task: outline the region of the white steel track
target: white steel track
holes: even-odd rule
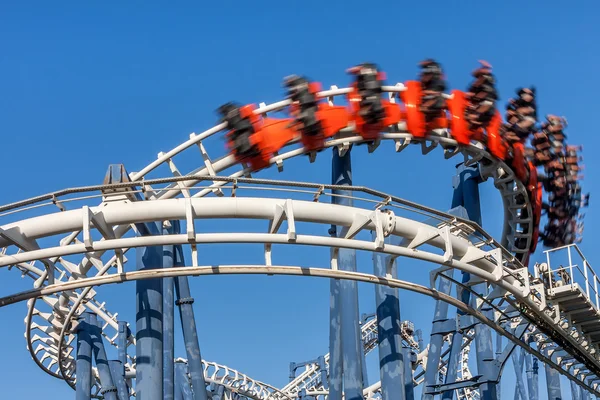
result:
[[[218,234],[173,235],[169,238],[130,238],[133,222],[169,219],[171,215],[190,219],[185,213],[192,209],[195,219],[201,219],[203,214],[196,204],[203,196],[214,195],[221,197],[207,199],[211,207],[220,210],[246,203],[222,197],[224,188],[228,182],[249,174],[243,168],[230,172],[237,165],[231,154],[211,161],[202,142],[226,128],[223,123],[198,135],[192,134],[188,140],[166,153],[160,153],[155,161],[128,178],[143,185],[145,201],[130,203],[108,202],[7,224],[0,226],[0,265],[14,267],[34,280],[34,288],[48,289],[64,283],[81,288],[76,282],[89,282],[88,277],[102,278],[127,264],[127,250],[153,242],[195,244],[210,243],[224,238]],[[443,147],[446,159],[461,154],[472,164],[479,162],[484,178],[492,178],[503,199],[504,209],[504,227],[501,243],[511,254],[504,253],[500,246],[483,252],[481,243],[474,245],[462,237],[454,236],[457,232],[465,237],[464,227],[447,225],[442,230],[395,216],[394,222],[398,227],[393,234],[413,242],[413,249],[408,242],[401,246],[385,246],[391,256],[404,256],[422,259],[471,272],[513,294],[530,306],[540,305],[539,299],[530,300],[527,286],[506,269],[519,268],[518,260],[526,258],[533,230],[531,206],[524,187],[507,165],[491,156],[476,143],[468,146],[459,146],[444,129],[430,133],[426,140],[417,140],[405,131],[404,123],[391,127],[380,136],[382,141],[395,141],[397,153],[413,143],[421,147],[424,155],[437,147]],[[29,349],[36,363],[51,375],[72,381],[74,370],[72,341],[74,336],[67,331],[71,319],[85,309],[95,312],[104,323],[103,336],[113,345],[116,337],[116,316],[105,309],[104,304],[96,301],[94,288],[78,292],[71,289],[41,296],[41,301],[30,300],[26,326],[26,336]],[[182,178],[166,187],[156,190],[146,183],[150,173],[165,165],[175,177],[183,175],[174,164],[177,156],[188,150],[197,152],[202,158],[203,166],[189,172],[196,176]],[[297,235],[296,244],[355,248],[370,251],[380,251],[377,243],[354,240]],[[361,229],[375,228],[378,223],[364,221],[382,217],[372,210],[347,209],[339,212],[334,223],[352,229],[362,224]],[[227,238],[233,243],[289,243],[290,234],[248,232]],[[273,201],[269,198],[271,209],[264,207],[259,215],[250,212],[240,215],[230,210],[222,216],[215,214],[210,218],[235,217],[275,219],[280,209],[286,210],[288,199]],[[65,204],[54,195],[49,198],[44,196],[0,208],[0,215],[14,217],[18,211],[40,206],[45,199],[63,209]],[[341,150],[364,141],[348,127],[325,144],[326,148],[338,146]],[[305,154],[297,144],[292,144],[270,161],[282,171],[285,160]],[[316,210],[310,205],[295,206],[294,200],[290,200],[295,218],[306,220],[307,214]],[[290,103],[286,100],[256,109],[257,114],[281,110]],[[421,240],[443,250],[443,255],[415,250]],[[319,93],[330,101],[349,92],[349,88],[335,89]],[[40,245],[42,241],[59,234],[65,235],[54,246]],[[196,185],[214,176],[214,183],[191,194]],[[390,95],[403,90],[403,85],[383,87]],[[526,247],[515,248],[515,238],[525,239]],[[139,220],[122,218],[125,211],[135,213]],[[65,258],[69,255],[81,255],[80,262],[70,262]],[[227,171],[232,180],[221,180],[215,175]],[[331,209],[320,203],[319,212],[327,214]],[[369,151],[375,151],[379,142],[369,145]],[[552,318],[541,315],[542,320],[550,323]],[[160,212],[164,204],[169,213]],[[425,238],[429,235],[437,235],[435,239]],[[475,224],[468,234],[478,229]],[[133,201],[130,193],[123,195]],[[263,201],[250,200],[254,205]],[[325,223],[324,219],[310,222]],[[72,193],[87,191],[81,188]],[[597,354],[595,348],[589,355]]]

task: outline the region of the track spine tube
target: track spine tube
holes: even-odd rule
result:
[[[400,306],[398,290],[384,285],[374,285],[376,305],[379,363],[382,400],[408,400],[406,396],[405,387],[408,378],[404,376],[407,371],[406,364],[410,365],[410,361],[405,358],[402,347]],[[377,252],[373,253],[374,275],[383,277],[390,276],[397,279],[397,263],[390,256]],[[410,379],[412,384],[412,369],[409,369]],[[376,239],[376,233],[372,231],[372,238]],[[385,242],[390,242],[388,237]]]
[[[171,277],[162,279],[163,283],[163,380],[164,400],[174,400],[174,279]],[[174,245],[163,246],[163,268],[171,268],[174,264]],[[173,233],[173,222],[165,222],[163,229],[163,234],[166,235]]]
[[[346,400],[363,400],[362,359],[363,355],[359,320],[358,293],[357,283],[353,281],[343,280],[339,282],[339,294],[336,301],[340,315],[341,343],[343,366],[343,379],[344,395]],[[332,166],[332,182],[337,185],[352,186],[351,149],[349,149],[341,156],[337,147],[333,149]],[[339,270],[357,271],[356,260],[356,251],[348,249],[338,249],[338,266]],[[332,196],[332,203],[342,205],[353,206],[352,198]],[[348,191],[340,190],[334,190],[333,195],[352,195]],[[348,227],[335,232],[338,237],[344,237]],[[329,350],[339,351],[340,347],[334,347]],[[341,397],[331,397],[331,400],[337,400]]]
[[[162,279],[152,279],[136,281],[136,394],[136,398],[143,400],[161,400],[163,395],[163,330],[162,326],[163,320],[162,310],[163,302],[163,292]],[[143,270],[158,269],[162,268],[163,246],[150,246],[136,249],[137,270]],[[162,231],[161,227],[156,223],[139,224],[143,229],[138,229],[142,235],[160,235]]]
[[[124,372],[124,367],[120,360],[109,360],[108,362],[112,378],[115,385],[117,389],[117,395],[119,400],[129,400],[130,398],[125,379]]]
[[[77,373],[76,386],[76,400],[91,400],[92,360],[92,343],[90,331],[90,312],[84,312],[78,317],[77,336],[77,352],[76,369]]]
[[[90,325],[92,344],[92,348],[98,372],[100,377],[100,381],[102,388],[101,392],[100,392],[105,400],[117,400],[117,389],[114,384],[107,358],[102,335],[102,323],[97,318],[96,313],[90,313]]]
[[[208,400],[205,380],[201,361],[201,355],[194,313],[192,304],[193,302],[190,291],[188,277],[186,276],[180,276],[175,279],[176,303],[179,309],[186,351],[187,354],[194,400]],[[185,266],[185,262],[183,253],[183,249],[181,245],[175,245],[174,264],[177,268]],[[173,221],[173,233],[180,233],[180,226],[179,221]]]

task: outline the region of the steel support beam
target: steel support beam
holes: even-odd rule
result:
[[[196,325],[194,313],[192,305],[194,300],[191,296],[187,275],[175,278],[175,288],[177,299],[175,303],[179,307],[180,319],[181,321],[190,374],[194,400],[207,400],[206,384],[204,378],[201,361],[201,355]],[[185,266],[185,262],[183,253],[183,249],[180,244],[175,247],[175,253],[174,262],[176,267],[181,267]],[[180,233],[180,228],[179,221],[172,221],[173,229],[173,233]]]
[[[468,218],[482,227],[482,222],[479,191],[479,185],[481,178],[478,166],[467,166],[461,163],[457,167],[457,175],[454,180],[453,185],[455,189],[452,204],[453,208],[462,205],[467,212]],[[478,375],[482,375],[488,379],[493,375],[494,349],[491,329],[483,324],[477,324],[475,327],[475,343]],[[479,388],[482,400],[498,400],[497,386],[495,383],[483,383]],[[480,293],[487,293],[487,283],[475,285],[474,289]],[[483,312],[488,318],[492,317],[490,309],[484,309]],[[470,278],[469,274],[463,273],[463,283],[468,281]],[[469,300],[467,292],[462,299],[468,304]]]
[[[422,393],[422,400],[433,400],[434,395],[427,392],[432,389],[437,383],[444,333],[437,333],[432,330],[429,347]],[[447,321],[448,307],[448,303],[437,299],[432,324],[439,322]],[[451,289],[451,282],[442,278],[445,276],[452,278],[454,274],[454,269],[449,269],[440,275],[437,291],[449,296]]]
[[[136,398],[142,400],[161,400],[163,396],[163,308],[163,287],[162,279],[136,280]],[[153,246],[136,249],[137,269],[142,270],[158,269],[162,268],[163,256],[163,246]],[[138,224],[138,229],[142,235],[161,235],[162,227],[156,223]]]
[[[560,381],[560,377],[559,373],[546,363],[545,366],[546,380],[547,388],[547,392],[548,400],[561,400],[562,398]],[[546,350],[542,350],[542,353],[549,357],[550,357],[550,353]]]
[[[177,382],[176,385],[178,389],[181,400],[194,400],[194,395],[191,390],[190,383],[188,377],[188,365],[181,363],[175,363],[175,378]]]
[[[578,385],[571,381],[570,383],[571,393],[571,400],[582,400],[582,396],[581,398],[582,393],[580,389],[579,385]]]
[[[174,400],[174,280],[171,276],[170,278],[163,278],[163,382],[164,400]],[[163,268],[171,268],[174,264],[174,245],[163,246]],[[163,235],[173,234],[173,224],[170,222],[166,222],[163,226]]]
[[[412,364],[413,356],[416,362],[416,355],[413,354],[412,349],[405,347],[402,350],[403,358],[404,356],[403,363],[404,370],[403,373],[404,384],[403,390],[406,400],[415,400],[414,391],[414,386]]]
[[[525,387],[522,374],[523,374],[524,356],[524,352],[516,350],[513,350],[511,356],[515,372],[516,382],[514,400],[527,400],[527,396],[525,391]]]
[[[76,400],[91,400],[92,358],[92,343],[90,331],[90,312],[84,312],[78,317],[77,334],[77,352],[76,369],[77,373],[76,386]]]
[[[125,379],[125,369],[121,361],[117,360],[109,360],[108,362],[112,378],[117,390],[118,400],[129,400],[130,397],[129,394]]]
[[[405,386],[406,382],[404,375],[406,371],[405,364],[409,366],[411,385],[412,383],[412,371],[410,367],[410,360],[406,361],[402,346],[400,306],[398,290],[384,285],[374,285],[376,303],[378,346],[380,375],[383,400],[406,400]],[[380,253],[373,253],[374,272],[375,276],[397,278],[397,267],[396,260],[387,255]],[[376,233],[372,232],[373,239],[377,238]],[[389,237],[384,242],[389,243]]]
[[[331,304],[330,314],[331,318],[330,335],[330,361],[332,377],[330,384],[330,400],[341,400],[340,374],[343,370],[343,388],[345,400],[363,400],[363,380],[361,336],[359,322],[358,291],[357,282],[346,280],[331,283]],[[338,148],[334,146],[332,162],[332,183],[336,185],[352,186],[351,152],[349,148],[342,156]],[[337,253],[338,269],[348,271],[356,271],[356,251],[349,249],[334,249]],[[335,195],[351,195],[351,191],[333,190],[332,203],[340,205],[353,206],[352,199]],[[348,228],[338,229],[332,225],[331,236],[343,237]],[[342,369],[338,364],[342,360]]]
[[[90,329],[92,344],[92,349],[94,354],[95,362],[100,378],[100,382],[102,387],[100,393],[105,400],[117,400],[117,389],[113,382],[111,373],[107,358],[102,335],[102,324],[97,319],[96,314],[90,312]]]
[[[524,354],[525,358],[525,362],[527,381],[529,400],[539,400],[538,381],[538,374],[539,370],[538,363],[538,359],[527,353],[523,349],[521,350]]]

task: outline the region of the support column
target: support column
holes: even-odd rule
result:
[[[574,382],[570,381],[571,395],[571,400],[582,400],[580,387],[576,384]]]
[[[343,365],[343,381],[345,400],[363,400],[362,359],[361,337],[359,321],[358,294],[357,282],[348,280],[340,280],[338,284],[339,294],[337,298],[337,309],[332,310],[339,312],[341,319],[341,345]],[[351,155],[350,149],[342,156],[340,156],[337,146],[333,149],[332,168],[332,184],[348,186],[352,185]],[[338,249],[338,269],[348,271],[356,271],[356,251],[349,249]],[[335,204],[352,206],[352,200],[347,198],[333,197],[331,201]],[[330,356],[334,355],[333,361],[340,362],[335,353],[339,353],[340,347],[331,341],[330,334]],[[337,237],[343,237],[348,228],[339,229],[333,228]],[[333,190],[333,194],[351,195],[351,191],[339,190]],[[337,320],[337,313],[332,313],[332,326]],[[331,400],[339,400],[341,397],[331,397]],[[336,392],[334,396],[340,396]]]
[[[382,400],[406,400],[404,384],[406,384],[404,377],[405,364],[410,365],[410,361],[406,361],[402,347],[401,326],[400,307],[398,289],[382,285],[374,285],[376,302],[378,346]],[[391,257],[382,253],[373,253],[374,275],[381,277],[397,278],[397,263]],[[373,240],[376,236],[375,232],[372,232]],[[386,237],[386,243],[391,242]],[[412,379],[412,370],[410,378]]]
[[[174,400],[174,280],[171,276],[163,279],[163,380],[164,400]],[[163,246],[163,268],[171,268],[174,264],[174,245]],[[171,222],[164,221],[163,230],[163,235],[173,234],[173,226]]]
[[[191,389],[189,380],[187,374],[187,365],[183,363],[176,363],[175,368],[175,376],[178,381],[178,385],[180,394],[182,400],[194,400],[194,395]]]
[[[128,339],[130,331],[127,325],[127,322],[123,321],[118,321],[118,335],[117,339],[118,343],[118,358],[121,363],[125,367],[127,360],[127,349]]]
[[[521,351],[524,353],[528,389],[529,396],[529,400],[539,400],[538,389],[538,370],[539,372],[538,363],[538,359],[527,353],[522,349]]]
[[[433,400],[434,396],[426,392],[432,388],[430,386],[438,384],[437,383],[441,355],[441,351],[443,344],[443,333],[435,333],[433,330],[437,322],[442,322],[447,320],[448,308],[448,303],[437,299],[432,324],[432,333],[431,333],[424,380],[422,391],[422,400]],[[450,269],[442,273],[439,279],[438,288],[439,292],[450,295],[451,285],[449,281],[442,278],[445,276],[452,278],[454,274],[454,269]]]
[[[515,400],[527,400],[527,396],[525,391],[525,387],[522,375],[524,359],[524,354],[518,349],[514,349],[511,355],[512,360],[516,378],[515,396],[514,397]]]
[[[179,308],[180,316],[182,327],[190,374],[194,400],[208,400],[205,381],[201,361],[201,355],[194,313],[192,305],[194,300],[191,296],[187,275],[175,278],[175,287],[177,299],[175,303]],[[178,244],[175,248],[175,253],[174,262],[176,267],[181,267],[185,266],[182,246]],[[173,221],[173,225],[174,233],[180,233],[179,221]]]
[[[128,339],[131,332],[126,321],[118,321],[118,334],[117,338],[118,350],[118,359],[121,363],[123,370],[124,377],[125,376],[127,360],[127,351]],[[124,382],[126,386],[127,392],[129,394],[129,386],[127,381],[125,378]]]
[[[108,362],[112,378],[117,390],[118,400],[129,400],[130,396],[127,387],[124,375],[125,370],[123,364],[118,360],[110,360]]]
[[[454,204],[454,200],[460,200],[467,212],[469,219],[482,226],[479,190],[478,186],[481,180],[478,166],[474,166],[468,167],[463,164],[457,166],[457,175],[455,182],[455,191],[460,190],[463,194],[457,195],[453,199],[453,207],[459,204]],[[486,325],[480,323],[475,326],[475,343],[478,374],[488,377],[492,375],[491,370],[494,359],[494,352],[491,328]],[[497,386],[493,383],[484,383],[479,388],[481,396],[481,400],[498,400]],[[474,286],[474,289],[480,293],[486,293],[488,289],[488,285],[484,283]],[[492,310],[485,307],[482,311],[486,317],[493,319]],[[463,274],[463,283],[468,281],[470,278],[469,274]],[[468,304],[469,300],[466,295],[463,300]]]
[[[562,398],[560,383],[560,376],[558,372],[552,368],[547,364],[545,364],[546,379],[548,400],[561,400]],[[545,350],[541,351],[546,357],[550,357],[549,352]]]
[[[105,400],[117,400],[117,390],[114,384],[107,358],[102,336],[102,326],[97,319],[96,314],[90,313],[90,328],[92,344],[92,348],[102,388],[100,392]]]
[[[413,373],[412,366],[413,354],[411,348],[403,348],[402,352],[404,357],[403,364],[404,369],[403,373],[404,385],[404,389],[406,400],[414,400],[414,390]]]
[[[161,279],[136,280],[136,394],[136,398],[140,400],[162,400],[163,394],[163,308],[163,284]],[[161,245],[136,249],[137,263],[137,270],[162,269],[163,248]],[[163,231],[158,223],[138,224],[138,230],[144,235],[159,235]]]
[[[76,400],[91,400],[91,383],[92,375],[91,371],[92,363],[92,344],[90,332],[90,312],[84,312],[78,317],[77,336],[77,352],[76,369],[77,373],[76,386]]]

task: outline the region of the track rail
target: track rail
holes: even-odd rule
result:
[[[351,249],[382,252],[395,257],[402,256],[419,259],[465,271],[494,284],[503,297],[512,296],[514,304],[521,303],[534,318],[547,323],[555,340],[561,335],[566,344],[571,338],[563,331],[554,327],[554,320],[548,309],[537,302],[528,283],[529,274],[524,267],[518,269],[503,258],[502,248],[486,242],[473,243],[468,239],[473,230],[453,219],[439,223],[435,226],[394,215],[390,208],[363,209],[309,201],[265,198],[223,197],[219,198],[191,198],[136,202],[112,201],[96,208],[85,207],[22,220],[17,225],[24,237],[31,239],[59,237],[66,232],[82,232],[83,241],[20,252],[0,258],[0,266],[26,263],[41,259],[54,259],[71,255],[123,250],[127,248],[174,244],[197,245],[212,243],[248,243],[267,244],[265,251],[266,271],[277,271],[276,267],[270,267],[270,244],[287,244]],[[123,226],[135,223],[175,219],[187,220],[186,233],[173,235],[93,239],[91,233],[92,225],[87,225],[90,218],[99,223],[97,228]],[[56,293],[66,293],[89,286],[128,281],[130,276],[137,279],[163,276],[163,271],[134,271],[73,280],[58,284],[44,286],[29,292],[0,299],[0,305]],[[196,233],[193,228],[196,221],[210,218],[261,219],[271,224],[269,233],[256,232]],[[347,238],[335,238],[303,234],[299,222],[310,222],[326,226],[335,225],[348,228]],[[590,346],[586,349],[577,344],[582,351],[578,355],[591,368],[597,365],[597,351]],[[358,235],[363,229],[377,232],[375,241],[358,239]],[[400,245],[384,245],[383,238],[390,235],[400,237]],[[173,274],[200,274],[198,270],[188,269],[170,269]],[[278,234],[278,228],[283,220],[287,221],[287,232]],[[72,361],[67,354],[59,366],[69,365]],[[369,276],[369,282],[384,282],[383,278]],[[211,267],[203,273],[213,273],[215,268]],[[199,259],[192,257],[192,264],[197,265]],[[9,231],[12,226],[8,225],[2,228]],[[72,379],[67,370],[66,379]]]
[[[379,141],[369,145],[369,151],[375,151],[381,141],[394,141],[397,153],[412,144],[421,146],[423,154],[427,154],[437,147],[443,147],[445,159],[462,154],[468,164],[480,163],[483,178],[492,178],[502,197],[504,206],[504,226],[501,244],[515,256],[516,262],[510,261],[510,266],[519,265],[518,261],[526,259],[533,231],[531,206],[524,186],[506,164],[490,155],[477,142],[467,146],[458,145],[445,129],[432,132],[424,139],[414,139],[402,123],[388,128]],[[129,178],[143,187],[144,198],[152,203],[157,200],[165,200],[180,196],[193,199],[211,195],[220,196],[227,182],[235,182],[250,174],[243,167],[229,173],[229,179],[219,179],[216,174],[234,169],[237,164],[230,154],[212,161],[202,142],[226,128],[220,124],[198,135],[192,134],[188,140],[166,153],[160,153],[156,160],[138,172],[130,174]],[[102,258],[107,250],[113,251],[115,247],[106,246],[110,240],[130,240],[122,238],[131,233],[131,223],[111,226],[113,239],[100,239],[104,244],[83,252],[68,252],[81,244],[80,231],[76,230],[61,232],[67,234],[51,257],[35,258],[48,249],[34,250],[38,244],[35,236],[15,235],[13,228],[20,227],[19,222],[2,226],[1,265],[16,267],[24,274],[34,279],[34,287],[41,287],[47,283],[77,281],[92,276],[101,277],[115,267],[121,268],[126,261],[125,254],[130,247],[125,246],[110,259]],[[86,308],[97,313],[104,322],[103,336],[113,345],[116,334],[116,316],[106,310],[103,303],[96,301],[94,289],[86,289],[85,294],[66,291],[55,296],[43,296],[41,302],[30,301],[28,315],[26,319],[26,335],[29,349],[36,363],[49,374],[69,380],[74,371],[69,359],[72,353],[69,338],[62,344],[63,339],[67,333],[71,318]],[[14,216],[18,211],[40,206],[45,200],[60,207],[64,206],[56,197],[85,192],[87,188],[78,188],[60,192],[0,207],[1,214]],[[197,177],[184,176],[176,166],[173,160],[183,152],[193,148],[200,151],[204,165],[188,173]],[[325,148],[336,147],[345,152],[350,146],[365,143],[362,138],[347,127],[325,144]],[[176,178],[173,183],[163,189],[155,190],[148,181],[148,176],[160,167],[167,167]],[[295,143],[289,143],[286,150],[269,161],[283,171],[284,160],[307,154]],[[348,93],[351,88],[333,88],[320,92],[318,97],[327,97],[331,103],[338,97]],[[258,115],[281,110],[290,104],[285,100],[269,105],[260,107],[255,111]],[[192,195],[190,190],[210,177],[214,179],[214,183]],[[403,84],[383,87],[384,91],[392,95],[403,90]],[[80,260],[73,262],[66,259],[67,254],[84,254]],[[518,239],[525,239],[523,248],[517,248],[514,241]],[[510,260],[511,255],[506,255],[503,261]],[[37,309],[43,305],[48,311]],[[65,363],[57,362],[64,357]],[[128,186],[124,184],[113,188]]]

